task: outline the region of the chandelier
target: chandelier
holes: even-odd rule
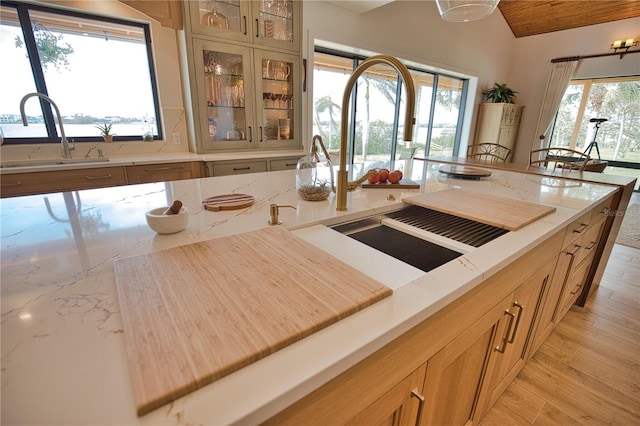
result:
[[[490,15],[496,8],[500,0],[436,0],[437,7],[442,18],[447,21],[454,22],[466,22],[478,20]]]

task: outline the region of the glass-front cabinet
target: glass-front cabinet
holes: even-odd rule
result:
[[[188,2],[192,32],[200,34],[294,51],[300,51],[300,1],[288,0],[262,0],[250,1],[228,0],[200,0]]]
[[[296,148],[301,148],[300,101],[294,94],[301,93],[300,62],[296,55],[258,49],[225,43],[194,39],[194,59],[196,70],[197,104],[195,122],[200,141],[200,147],[202,151],[222,150]]]

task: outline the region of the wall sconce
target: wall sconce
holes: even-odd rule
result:
[[[496,8],[500,0],[435,0],[440,14],[443,19],[450,22],[466,22],[478,20],[490,15]]]
[[[616,40],[612,43],[611,47],[616,54],[620,51],[620,59],[627,53],[630,48],[638,45],[638,40],[632,39],[634,38],[630,38],[625,40]]]

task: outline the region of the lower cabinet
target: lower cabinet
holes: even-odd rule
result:
[[[379,399],[346,424],[350,426],[364,426],[377,425],[381,426],[385,425],[394,426],[412,426],[420,424],[424,409],[425,401],[422,391],[426,368],[426,364],[424,364],[396,385]]]
[[[480,400],[478,411],[483,416],[506,389],[524,366],[531,350],[530,344],[534,334],[537,317],[541,310],[545,292],[550,284],[557,258],[554,258],[524,281],[511,297],[500,305],[506,325],[503,332],[499,335],[493,348],[495,356],[488,368],[489,374],[487,391]]]
[[[564,238],[564,230],[554,235],[464,295],[351,368],[265,422],[269,425],[303,424],[308,425],[344,424],[381,425],[390,424],[441,425],[462,425],[479,422],[494,401],[524,365],[531,350],[529,344],[537,324],[537,320]]]
[[[116,186],[126,184],[126,175],[123,167],[102,167],[98,168],[66,170],[39,172],[3,174],[0,181],[0,193],[2,197],[8,197],[39,194],[44,193],[60,192]]]
[[[211,176],[219,176],[243,174],[251,173],[266,172],[267,170],[267,161],[245,161],[239,162],[234,161],[230,162],[214,162],[211,166]]]
[[[240,174],[264,172],[271,171],[290,170],[295,169],[298,161],[303,155],[293,157],[284,157],[269,159],[236,160],[224,161],[207,162],[210,176],[220,176]]]
[[[136,184],[179,180],[199,178],[206,175],[203,162],[178,162],[176,163],[167,163],[142,165],[126,166],[127,180],[128,184]]]
[[[464,425],[476,418],[476,407],[482,393],[489,361],[496,356],[494,349],[496,342],[504,329],[503,304],[499,304],[487,313],[464,332],[458,336],[428,361],[428,367],[424,390],[426,402],[425,401],[424,425]]]

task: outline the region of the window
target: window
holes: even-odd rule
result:
[[[640,77],[627,77],[623,78],[615,78],[580,80],[572,81],[565,92],[556,117],[550,145],[569,148],[589,153],[592,158],[605,160],[609,163],[605,173],[633,176],[640,178]],[[607,119],[600,123],[590,121],[593,119]]]
[[[0,92],[0,128],[4,136],[4,143],[58,143],[61,135],[55,112],[47,102],[39,102],[36,96],[25,101],[25,111],[30,126],[23,126],[20,114],[20,102],[24,95],[36,91],[51,97],[59,108],[66,136],[77,142],[103,141],[96,125],[111,124],[116,140],[142,140],[143,127],[151,128],[155,139],[162,138],[156,83],[150,47],[150,33],[148,25],[116,19],[92,16],[87,14],[4,0],[0,7],[0,54],[3,58],[2,85]]]
[[[466,80],[410,68],[416,90],[416,125],[412,142],[402,142],[405,106],[404,87],[395,70],[385,65],[375,65],[366,70],[359,79],[351,99],[349,118],[348,162],[377,161],[388,161],[392,159],[404,159],[414,153],[421,155],[457,155],[460,137],[462,102],[466,93],[467,84]],[[353,70],[366,58],[359,56],[317,48],[314,56],[313,121],[313,133],[321,136],[328,150],[337,152],[340,145],[341,107],[344,88]]]

